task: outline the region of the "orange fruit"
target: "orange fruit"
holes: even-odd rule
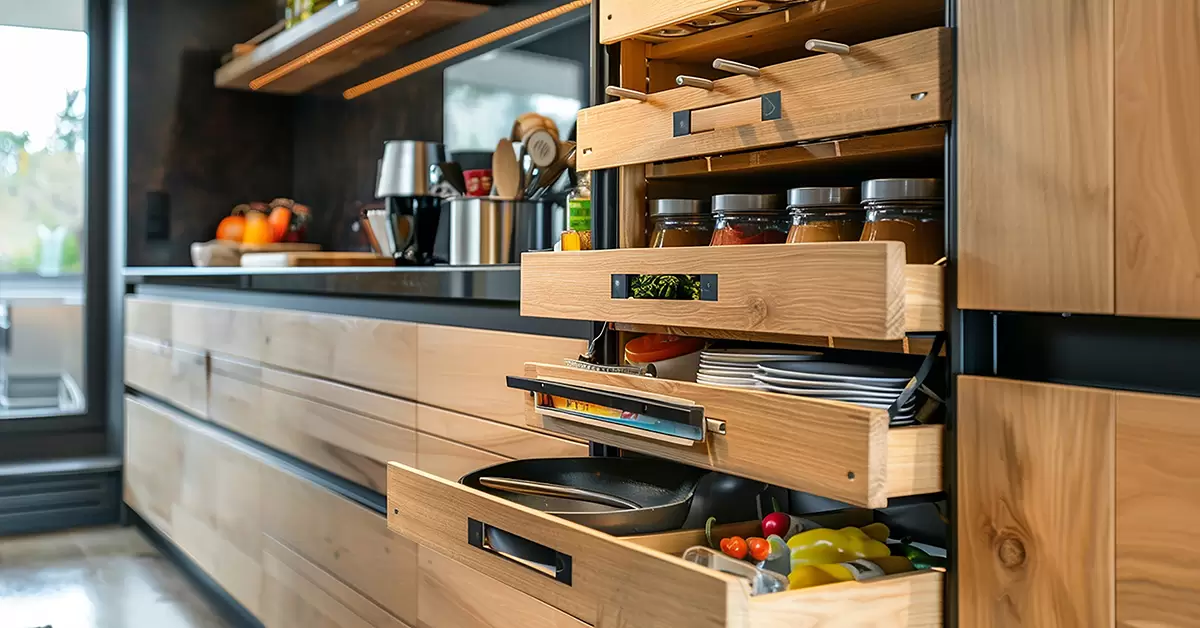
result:
[[[272,227],[266,215],[260,212],[254,211],[246,213],[244,235],[243,233],[242,244],[254,245],[269,244],[276,241]]]

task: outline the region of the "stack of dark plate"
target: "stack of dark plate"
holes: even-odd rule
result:
[[[748,389],[758,388],[759,384],[755,377],[760,365],[781,362],[795,362],[821,359],[822,354],[818,352],[793,350],[757,349],[709,349],[701,352],[697,383]]]
[[[889,409],[900,396],[912,379],[912,374],[904,369],[817,361],[779,361],[759,364],[754,377],[760,389],[778,393],[848,402],[872,408]],[[891,426],[914,425],[920,394],[913,394],[891,417]]]

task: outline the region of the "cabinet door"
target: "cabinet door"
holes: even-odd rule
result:
[[[1113,237],[1112,0],[959,0],[957,121],[958,135],[958,305],[964,309],[1098,313],[1113,313]]]
[[[1114,395],[1110,391],[967,376],[958,379],[958,489],[959,625],[974,628],[1101,628],[1113,625]]]
[[[1193,540],[1200,511],[1200,399],[1124,393],[1116,395],[1116,616],[1119,627],[1193,626],[1200,615],[1200,549]]]
[[[1194,0],[1116,0],[1116,262],[1117,314],[1186,318],[1200,318],[1200,175],[1200,118],[1195,114],[1200,90],[1200,3]]]

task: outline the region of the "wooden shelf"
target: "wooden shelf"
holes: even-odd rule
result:
[[[487,10],[486,6],[452,0],[354,0],[324,8],[310,18],[262,43],[251,52],[234,59],[217,70],[214,79],[216,87],[284,94],[300,93],[357,67],[421,36],[478,15]],[[252,81],[294,62],[298,63],[295,68],[264,85],[251,87]],[[412,4],[407,11],[372,30],[359,28]],[[340,38],[348,38],[341,44],[337,44]]]
[[[785,172],[793,174],[798,171],[827,170],[840,170],[915,161],[942,161],[946,128],[940,125],[880,134],[818,141],[753,151],[650,164],[646,168],[647,179],[658,179],[724,176],[733,177],[755,176]]]
[[[648,334],[664,334],[733,341],[784,344],[820,348],[840,349],[925,355],[933,348],[934,334],[910,334],[900,340],[876,340],[834,337],[830,336],[813,336],[758,332],[737,331],[669,325],[654,325],[623,323],[613,323],[612,327],[618,331]],[[945,355],[944,348],[940,354]]]

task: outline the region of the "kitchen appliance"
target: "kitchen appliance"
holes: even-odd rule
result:
[[[439,233],[436,252],[445,253],[451,265],[483,265],[519,263],[522,252],[551,249],[558,234],[563,230],[565,222],[565,209],[547,201],[515,201],[492,198],[464,197],[445,200],[443,206],[444,224]]]
[[[385,201],[385,207],[392,227],[389,231],[394,239],[387,244],[398,264],[428,265],[434,263],[433,250],[440,220],[442,199],[436,195],[431,178],[431,167],[445,163],[445,147],[439,143],[410,140],[390,140],[385,143],[383,156],[380,162],[376,196]]]

